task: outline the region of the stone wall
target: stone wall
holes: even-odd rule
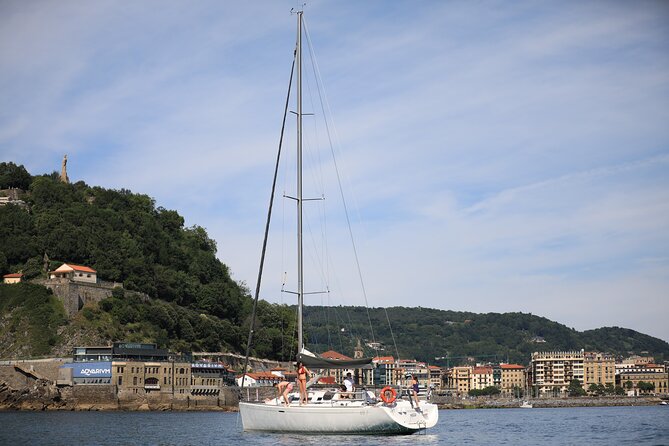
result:
[[[118,409],[118,400],[116,394],[116,389],[114,385],[76,385],[71,388],[73,404],[79,409]]]
[[[98,281],[98,283],[86,283],[73,281],[65,278],[49,279],[40,278],[30,281],[46,287],[52,290],[53,294],[59,298],[64,306],[68,317],[72,317],[88,303],[93,302],[99,302],[104,299],[111,297],[113,289],[118,287],[123,288],[122,283],[103,281]],[[144,300],[150,299],[146,294],[125,290],[126,295],[132,294],[137,295]]]

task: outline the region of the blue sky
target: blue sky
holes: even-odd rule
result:
[[[480,312],[530,311],[581,330],[603,326],[623,326],[669,340],[669,101],[669,5],[665,2],[505,2],[313,1],[306,6],[307,21],[336,128],[332,129],[349,202],[369,306],[405,305]],[[70,179],[111,188],[126,188],[153,196],[159,206],[180,211],[190,225],[201,224],[218,243],[219,255],[237,279],[253,285],[295,35],[291,1],[241,2],[2,1],[0,9],[0,159],[23,164],[33,175],[58,170],[63,154],[68,153]],[[344,242],[347,230],[341,217],[328,217],[328,263],[314,257],[309,265],[344,263],[342,273],[318,266],[334,293],[310,298],[312,303],[357,304],[360,296],[350,289],[351,252]],[[290,301],[278,292],[284,271],[291,265],[290,241],[273,233],[273,252],[263,296],[272,302]],[[318,177],[316,167],[308,173],[326,188],[327,204],[316,204],[316,209],[337,210],[332,177]],[[292,205],[280,202],[276,210],[280,221],[290,220]],[[312,138],[325,139],[322,126]],[[321,112],[309,102],[305,111]],[[290,182],[280,186],[290,193]]]

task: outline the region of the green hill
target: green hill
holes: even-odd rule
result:
[[[305,325],[312,350],[318,351],[326,350],[329,344],[348,355],[353,355],[354,339],[360,338],[366,342],[375,341],[383,344],[385,349],[378,354],[397,356],[392,340],[394,335],[400,358],[414,358],[437,365],[453,365],[465,362],[469,356],[480,362],[489,361],[509,361],[514,363],[527,364],[533,351],[578,350],[609,352],[622,357],[646,352],[658,361],[669,360],[669,343],[629,329],[615,328],[602,328],[580,332],[540,316],[523,313],[490,313],[482,314],[448,311],[434,309],[397,307],[369,309],[369,317],[365,307],[306,307],[305,312]],[[342,336],[342,329],[353,336]],[[391,333],[386,319],[390,320]],[[370,349],[366,354],[374,354]]]
[[[92,340],[129,340],[153,342],[178,350],[241,351],[245,345],[252,304],[248,289],[231,279],[228,268],[216,258],[216,245],[201,226],[185,227],[183,218],[175,211],[157,207],[152,198],[125,190],[113,190],[89,186],[82,182],[67,184],[60,181],[57,173],[32,177],[23,167],[0,162],[0,188],[21,187],[28,189],[19,197],[28,204],[28,209],[14,205],[0,207],[0,273],[23,271],[25,279],[44,276],[44,253],[51,259],[49,268],[53,269],[63,262],[91,266],[103,280],[122,282],[126,289],[145,293],[153,299],[146,301],[119,295],[84,310],[85,317],[63,322],[63,326],[50,330],[54,349],[69,339]],[[263,303],[260,308],[257,336],[261,341],[253,353],[272,358],[278,354],[275,346],[287,345],[286,327],[294,326],[292,313],[286,308]],[[0,317],[18,308],[5,303],[14,300],[15,291],[3,285],[0,289]],[[45,354],[44,348],[27,347],[20,351]],[[28,306],[20,311],[24,318],[35,316]],[[15,352],[0,345],[0,357]],[[27,288],[18,288],[23,295],[30,294]],[[1,331],[15,326],[2,324]]]
[[[248,289],[231,279],[228,267],[217,259],[215,243],[201,226],[185,227],[183,218],[175,211],[157,207],[153,198],[125,190],[113,190],[89,186],[82,182],[67,184],[60,181],[57,174],[31,176],[24,167],[0,162],[0,189],[17,188],[25,190],[19,197],[27,203],[27,208],[14,205],[0,206],[0,274],[22,271],[27,279],[44,276],[44,254],[48,254],[51,270],[64,261],[94,267],[101,279],[123,282],[125,289],[144,293],[151,298],[147,300],[118,289],[111,298],[85,307],[72,320],[67,319],[61,303],[45,288],[34,284],[0,285],[0,358],[54,355],[69,355],[73,346],[108,343],[112,341],[153,342],[176,351],[244,351],[252,308],[252,300]],[[387,309],[392,335],[384,310],[358,307],[306,307],[305,312],[305,335],[310,349],[317,352],[333,349],[352,356],[356,339],[381,342],[386,349],[378,353],[396,355],[393,343],[394,335],[401,358],[414,358],[436,364],[455,364],[470,356],[480,360],[504,360],[526,364],[532,351],[585,349],[611,352],[622,356],[646,351],[658,360],[669,360],[669,343],[628,329],[608,328],[579,332],[542,317],[522,313],[480,314],[419,308],[394,307]],[[296,354],[295,308],[260,301],[259,305],[253,355],[274,359],[289,360]],[[376,353],[368,348],[366,354]]]

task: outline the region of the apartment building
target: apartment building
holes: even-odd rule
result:
[[[501,374],[501,381],[500,390],[503,395],[514,395],[517,389],[526,389],[526,380],[525,367],[517,364],[500,364]]]
[[[539,395],[547,395],[558,396],[566,393],[569,385],[573,379],[578,379],[582,384],[584,381],[584,350],[579,351],[533,352],[531,359],[531,366],[534,386]]]
[[[489,387],[494,386],[493,375],[493,367],[489,366],[478,366],[473,368],[471,374],[471,382],[470,389],[483,389]]]
[[[395,385],[396,382],[395,377],[396,364],[393,356],[384,356],[382,357],[376,357],[372,360],[376,367],[373,369],[374,375],[374,383],[380,386]]]
[[[582,385],[584,389],[588,389],[590,385],[595,384],[606,386],[608,384],[615,385],[615,359],[612,355],[605,353],[585,352],[583,364],[584,372]]]
[[[467,394],[471,390],[472,374],[473,368],[469,366],[458,366],[450,369],[447,375],[448,388],[455,390],[459,394]]]
[[[647,394],[669,394],[669,378],[666,367],[667,366],[649,363],[638,363],[632,368],[627,367],[619,371],[616,375],[616,385],[620,386],[631,396],[635,396]],[[652,384],[652,389],[648,388],[648,384]],[[646,386],[638,385],[646,382]]]
[[[439,390],[442,386],[442,377],[443,373],[441,368],[437,366],[432,366],[428,366],[429,372],[429,388]]]

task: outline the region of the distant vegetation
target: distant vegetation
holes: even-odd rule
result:
[[[386,348],[378,354],[396,356],[386,318],[387,312],[401,358],[414,358],[438,365],[455,365],[467,362],[468,358],[473,358],[478,362],[491,362],[508,361],[512,363],[527,364],[533,351],[578,350],[609,352],[616,355],[625,356],[647,352],[660,361],[669,359],[669,343],[633,330],[614,327],[602,328],[580,332],[542,317],[524,313],[493,313],[481,314],[421,308],[391,307],[386,310],[379,308],[369,309],[369,317],[374,333],[373,337],[365,307],[306,307],[305,312],[305,323],[312,348],[317,351],[326,349],[329,343],[349,355],[353,354],[354,343],[351,339],[360,338],[367,341],[381,342]],[[342,336],[342,329],[353,336]],[[368,348],[366,354],[373,353]]]
[[[99,304],[86,307],[69,322],[59,301],[44,288],[33,284],[0,286],[0,357],[45,355],[51,353],[68,354],[72,343],[95,343],[117,341],[153,342],[176,351],[221,351],[244,353],[253,302],[246,287],[231,279],[228,267],[217,259],[215,243],[201,226],[185,227],[183,218],[175,211],[157,207],[152,198],[125,190],[113,190],[89,186],[82,182],[67,184],[60,181],[57,174],[31,176],[24,167],[0,162],[0,188],[19,188],[28,191],[21,197],[29,204],[29,210],[11,205],[0,207],[0,274],[22,271],[27,279],[44,275],[44,253],[51,259],[50,269],[65,261],[97,269],[100,279],[123,282],[125,289],[146,293],[151,299],[146,300],[121,290]],[[669,343],[628,329],[606,328],[579,332],[542,317],[522,313],[484,314],[401,307],[387,308],[391,332],[383,308],[368,309],[361,307],[305,307],[305,334],[310,350],[318,352],[333,349],[352,356],[356,340],[381,342],[386,349],[376,352],[367,347],[365,353],[397,356],[393,343],[393,334],[401,358],[413,358],[439,365],[456,365],[472,357],[479,361],[507,361],[526,364],[532,351],[584,349],[611,352],[622,356],[646,351],[658,360],[669,359]],[[296,353],[295,308],[260,301],[252,355],[289,361]]]

